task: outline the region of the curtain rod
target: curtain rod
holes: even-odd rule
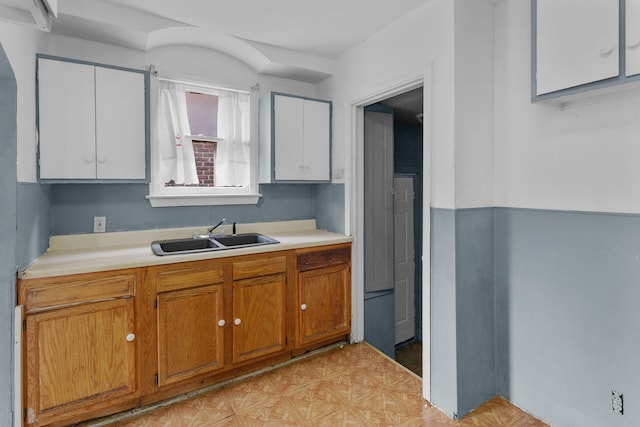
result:
[[[233,92],[246,94],[250,94],[250,91],[244,90],[234,89],[226,87],[218,86],[203,82],[171,78],[161,76],[157,76],[158,80],[171,83],[176,83],[183,84],[187,86],[191,86],[204,88],[214,90],[221,90],[229,92]]]

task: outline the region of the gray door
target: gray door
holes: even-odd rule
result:
[[[365,261],[365,291],[370,292],[393,289],[394,285],[393,238],[393,114],[365,111],[364,153],[365,195],[364,205]]]
[[[365,298],[364,305],[365,328],[364,333],[365,340],[390,357],[395,358],[394,304],[393,211],[393,114],[369,111],[365,110],[364,151],[365,196],[364,211]]]

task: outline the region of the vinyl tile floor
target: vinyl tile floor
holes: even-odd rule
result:
[[[498,427],[502,426],[541,427],[546,425],[498,396],[478,408],[459,421],[454,421],[422,399],[422,379],[366,343],[350,345],[346,344],[244,380],[164,406],[159,406],[148,412],[132,412],[121,418],[88,425],[103,425],[136,427],[246,426],[408,426],[451,426]]]

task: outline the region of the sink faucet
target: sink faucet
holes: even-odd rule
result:
[[[208,234],[211,235],[216,228],[223,224],[226,224],[226,219],[224,218],[218,222],[215,226],[209,228],[208,230]]]

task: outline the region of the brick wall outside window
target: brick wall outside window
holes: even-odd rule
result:
[[[215,142],[201,141],[194,141],[192,142],[194,153],[197,173],[199,180],[198,187],[212,187],[215,185],[214,178],[214,168],[217,143]],[[186,186],[183,184],[177,184],[172,180],[164,184],[167,187],[181,187]],[[192,187],[197,185],[188,185]]]
[[[214,186],[214,169],[216,149],[217,143],[213,142],[199,141],[193,141],[193,146],[196,164],[197,173],[199,180],[199,186],[208,187]]]

